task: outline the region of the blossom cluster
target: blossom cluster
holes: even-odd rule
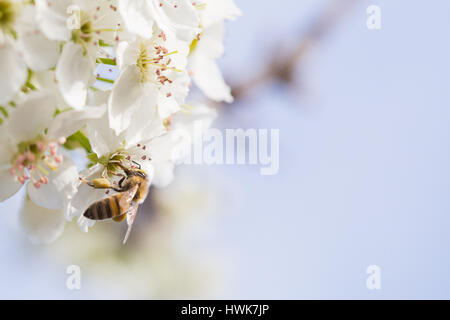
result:
[[[216,62],[223,54],[224,22],[238,17],[241,13],[232,0],[0,0],[0,202],[7,200],[25,186],[27,194],[21,220],[34,242],[51,242],[62,232],[64,221],[76,219],[85,232],[94,222],[83,217],[83,213],[91,204],[105,196],[105,190],[96,190],[80,182],[102,177],[115,184],[117,165],[133,168],[137,165],[148,175],[151,184],[162,188],[172,181],[174,167],[185,155],[192,140],[190,134],[193,123],[201,120],[204,128],[212,122],[216,112],[207,107],[186,102],[192,82],[211,101],[232,102],[231,90],[225,83]],[[75,159],[86,158],[87,167],[78,169]]]

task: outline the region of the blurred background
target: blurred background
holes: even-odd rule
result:
[[[249,128],[280,129],[280,172],[274,176],[261,176],[257,165],[183,165],[177,169],[175,182],[164,190],[151,190],[149,199],[139,214],[134,232],[126,246],[121,245],[124,228],[113,223],[98,224],[85,235],[73,224],[67,224],[63,236],[50,246],[32,246],[19,225],[23,193],[0,205],[0,298],[78,299],[111,298],[165,299],[177,298],[286,299],[338,299],[450,298],[450,139],[450,73],[448,31],[450,26],[448,1],[398,0],[286,0],[277,3],[266,0],[235,0],[245,15],[235,22],[227,24],[226,56],[219,62],[228,82],[235,88],[235,104],[217,106],[220,112],[214,128]],[[70,265],[79,265],[82,273],[82,290],[68,290],[66,268]],[[366,285],[368,265],[378,265],[381,270],[381,290],[369,290]],[[381,7],[381,30],[369,30],[366,25],[368,5]]]

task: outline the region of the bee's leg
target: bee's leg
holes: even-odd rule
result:
[[[79,180],[83,183],[92,187],[95,188],[94,184],[91,182],[83,178],[79,177]]]
[[[117,192],[121,192],[123,191],[122,188],[116,188],[112,185],[110,184],[108,180],[101,178],[103,179],[94,179],[92,182],[87,180],[80,177],[81,178],[79,178],[81,182],[86,184],[91,187],[97,189],[106,189],[113,190]]]
[[[118,184],[120,188],[123,188],[122,183],[123,185],[123,183],[126,178],[126,176],[124,176],[119,180]]]

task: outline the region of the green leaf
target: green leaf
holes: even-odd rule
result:
[[[86,136],[83,132],[79,131],[68,137],[66,142],[64,145],[67,149],[72,150],[79,147],[83,148],[88,154],[92,154],[92,148],[88,138]]]

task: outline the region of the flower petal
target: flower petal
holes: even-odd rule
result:
[[[36,16],[37,22],[43,32],[49,39],[54,40],[66,41],[70,39],[71,31],[67,26],[67,11],[72,1],[68,0],[36,0]]]
[[[53,115],[57,106],[57,101],[54,96],[46,92],[33,92],[27,96],[26,100],[17,107],[11,114],[6,124],[8,132],[12,141],[18,143],[34,139],[40,134],[44,134],[44,130],[48,128],[53,118]]]
[[[39,189],[34,187],[33,183],[28,183],[27,188],[28,194],[31,200],[41,207],[51,209],[62,209],[64,206],[64,202],[71,198],[76,192],[79,181],[79,177],[77,169],[74,163],[68,158],[64,157],[63,163],[58,167],[56,171],[50,173],[49,177],[49,184],[42,184]]]
[[[27,66],[19,53],[10,42],[6,42],[0,45],[0,103],[3,103],[11,101],[25,83],[27,76]]]
[[[88,121],[102,117],[106,111],[106,106],[92,107],[86,107],[81,110],[72,110],[64,112],[55,117],[48,131],[48,137],[55,140],[61,137],[67,137],[71,135],[83,127]]]
[[[132,116],[138,108],[140,103],[144,96],[144,89],[140,82],[140,73],[138,68],[134,65],[133,65],[126,68],[115,82],[114,87],[109,100],[108,111],[111,128],[115,131],[118,136],[120,134],[130,126]]]
[[[169,85],[162,86],[158,95],[158,112],[161,118],[166,118],[172,114],[179,111],[182,105],[185,101],[185,99],[189,92],[190,79],[186,72],[178,73],[180,72],[172,72],[169,76],[172,81],[174,82]]]
[[[9,169],[5,168],[6,169],[0,169],[0,202],[2,202],[16,194],[22,186],[22,184],[20,183],[10,174]]]
[[[242,15],[241,11],[236,5],[233,0],[211,0],[207,2],[205,7],[201,14],[202,26],[207,27],[218,22],[220,22],[225,19],[230,20],[234,20],[238,17]]]
[[[178,0],[175,7],[171,0],[149,0],[150,9],[153,14],[153,17],[161,29],[165,32],[174,36],[183,41],[191,42],[200,31],[198,28],[200,21],[197,11],[192,4],[190,0]]]
[[[147,143],[143,143],[148,145],[148,149],[147,153],[152,160],[152,164],[159,163],[169,161],[175,163],[177,162],[186,155],[191,141],[189,134],[186,130],[177,129],[175,130],[170,130],[165,134],[159,137],[153,139]]]
[[[118,8],[126,27],[130,32],[140,36],[147,39],[152,37],[153,31],[153,21],[152,16],[148,9],[147,0],[119,0],[118,4]]]
[[[96,221],[94,220],[88,219],[86,218],[82,215],[80,215],[77,221],[77,223],[80,228],[83,232],[88,232],[89,228],[93,226],[94,225]]]
[[[134,145],[140,142],[162,134],[165,129],[163,125],[163,122],[157,113],[156,102],[157,95],[153,91],[149,91],[142,99],[139,109],[133,114],[131,122],[133,125],[128,128],[122,135],[128,145]]]
[[[47,244],[56,240],[62,233],[64,229],[65,221],[62,210],[51,210],[37,206],[34,202],[27,198],[21,212],[21,219],[22,225],[30,241],[34,244]]]
[[[207,57],[211,59],[216,59],[221,57],[224,53],[224,42],[225,26],[223,22],[212,25],[208,28],[204,28],[196,47],[193,53],[198,52]]]
[[[172,129],[178,129],[187,131],[190,136],[194,138],[201,136],[205,130],[209,128],[217,116],[217,110],[202,104],[195,106],[190,109],[188,113],[179,112],[173,116],[173,124]]]
[[[174,177],[174,164],[169,161],[165,161],[167,162],[163,162],[156,164],[153,165],[154,167],[153,177],[151,181],[152,185],[159,188],[163,188],[167,186],[173,181]]]
[[[122,145],[118,137],[110,127],[108,117],[102,117],[102,118],[92,121],[88,123],[86,128],[86,132],[89,138],[93,152],[97,154],[99,158],[100,157],[108,154],[118,149]]]
[[[193,57],[192,56],[191,67],[193,71],[193,78],[196,84],[203,92],[207,97],[213,100],[218,101],[224,101],[229,103],[233,102],[233,98],[231,94],[231,89],[225,82],[222,75],[220,70],[215,61],[198,54]]]
[[[59,41],[49,40],[39,29],[35,19],[35,9],[31,6],[25,6],[22,10],[22,14],[19,23],[17,23],[18,43],[25,60],[29,68],[36,72],[49,69],[55,66],[60,53],[60,45]]]
[[[92,73],[90,60],[87,55],[85,55],[82,47],[70,42],[65,44],[59,61],[56,68],[56,77],[60,91],[66,103],[73,107],[78,109],[86,105],[86,101],[88,88]]]

